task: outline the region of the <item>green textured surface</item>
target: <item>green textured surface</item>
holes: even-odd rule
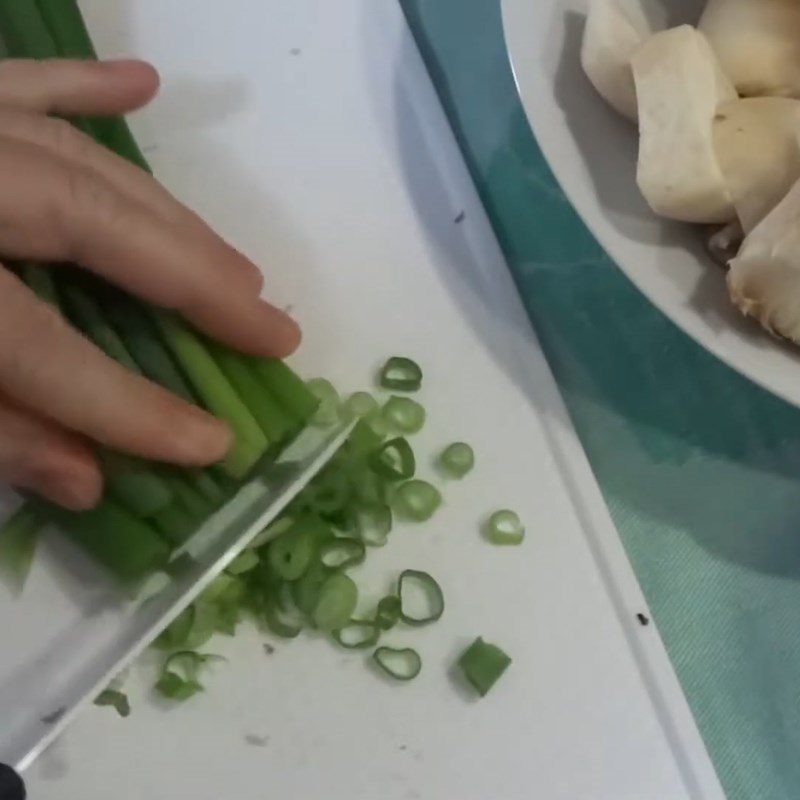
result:
[[[503,41],[498,0],[404,0],[403,4],[549,360],[730,800],[796,800],[800,795],[800,489],[800,413],[747,382],[707,354],[646,302],[603,253],[568,205],[537,148],[517,98]]]

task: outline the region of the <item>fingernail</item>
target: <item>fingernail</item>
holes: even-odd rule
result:
[[[268,312],[269,318],[269,340],[267,344],[268,354],[275,357],[284,357],[290,355],[299,347],[302,337],[302,332],[298,323],[285,312],[270,304],[262,301],[265,308]]]
[[[208,464],[222,460],[231,448],[233,441],[232,432],[226,424],[200,409],[194,408],[184,416],[184,422],[179,431],[175,431],[175,442],[185,461],[200,464]]]

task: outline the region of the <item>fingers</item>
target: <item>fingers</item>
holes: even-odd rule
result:
[[[52,261],[74,261],[156,305],[176,310],[213,337],[249,354],[283,357],[297,348],[300,336],[298,326],[283,313],[257,297],[251,286],[253,264],[217,237],[198,236],[196,227],[171,220],[122,193],[111,181],[94,171],[52,155],[43,148],[12,139],[0,140],[0,252],[9,257]]]
[[[113,115],[131,111],[147,103],[158,90],[159,78],[154,68],[144,62],[131,60],[98,62],[53,59],[44,61],[24,60],[5,60],[0,63],[0,104],[45,114],[57,114],[65,116],[88,115]]]
[[[111,448],[151,459],[186,465],[204,465],[222,459],[232,442],[227,427],[197,407],[190,405],[111,360],[68,325],[54,309],[38,300],[28,288],[7,271],[0,270],[0,384],[6,397],[46,418]]]
[[[94,172],[113,186],[119,193],[178,224],[193,227],[195,236],[215,247],[228,247],[199,217],[180,203],[152,176],[101,145],[66,121],[16,109],[0,107],[0,129],[3,137],[31,144],[44,149],[52,156],[67,162],[76,168]],[[260,293],[263,283],[263,276],[256,266],[245,259],[240,259],[237,272],[228,276],[232,280],[241,280],[245,289],[255,294]]]
[[[20,408],[0,394],[0,480],[22,489],[30,490],[60,505],[76,511],[91,508],[99,501],[102,490],[102,478],[97,464],[88,446],[81,438],[62,429],[52,423]]]

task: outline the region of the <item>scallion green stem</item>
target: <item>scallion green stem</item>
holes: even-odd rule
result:
[[[169,548],[151,526],[137,518],[114,500],[106,499],[93,509],[79,513],[69,511],[43,501],[33,501],[37,510],[44,516],[57,524],[67,535],[93,557],[121,579],[131,581],[140,579],[164,566],[169,558]]]
[[[149,316],[136,301],[125,297],[120,293],[110,291],[103,296],[109,305],[109,313],[118,331],[131,355],[146,376],[171,392],[191,403],[195,402],[194,394],[175,363],[172,356],[160,339],[153,323]]]
[[[139,366],[134,360],[116,330],[108,321],[99,306],[91,296],[76,284],[68,284],[61,289],[68,315],[74,323],[84,334],[110,357],[134,373],[140,374]]]
[[[305,383],[289,366],[279,359],[252,359],[250,363],[258,380],[273,396],[280,404],[286,413],[290,414],[300,425],[304,425],[312,418],[318,407],[319,401],[308,388]]]
[[[153,311],[154,319],[165,341],[208,410],[229,424],[234,434],[234,446],[223,463],[226,469],[233,477],[244,478],[266,452],[268,447],[267,439],[255,419],[239,397],[198,336],[194,333],[173,314],[161,311]]]
[[[41,13],[36,0],[0,0],[0,26],[7,56],[13,58],[27,58],[41,60],[58,57],[59,53],[55,40]]]
[[[28,262],[23,265],[21,269],[22,278],[26,284],[37,296],[41,300],[49,304],[59,311],[61,310],[61,302],[57,286],[52,274],[52,269],[47,266]]]
[[[279,444],[289,437],[296,428],[295,422],[263,386],[256,377],[246,357],[216,343],[210,343],[210,350],[215,360],[240,397],[260,426],[271,445]]]
[[[168,506],[172,502],[173,493],[167,482],[153,471],[150,466],[141,460],[115,452],[102,450],[101,457],[107,489],[119,502],[138,516],[145,518],[151,517]]]

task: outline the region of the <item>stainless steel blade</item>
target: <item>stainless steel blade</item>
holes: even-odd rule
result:
[[[22,772],[31,764],[74,718],[82,704],[95,696],[138,655],[246,548],[250,541],[276,518],[337,451],[352,429],[351,425],[330,430],[307,429],[265,473],[245,485],[227,505],[210,519],[186,544],[173,562],[177,568],[169,579],[149,588],[146,599],[122,597],[117,593],[86,622],[96,627],[96,635],[106,637],[99,662],[77,679],[63,680],[64,665],[56,655],[38,666],[36,673],[37,687],[17,686],[19,701],[28,703],[31,696],[42,697],[41,713],[14,743],[12,752],[0,752],[0,758]]]

